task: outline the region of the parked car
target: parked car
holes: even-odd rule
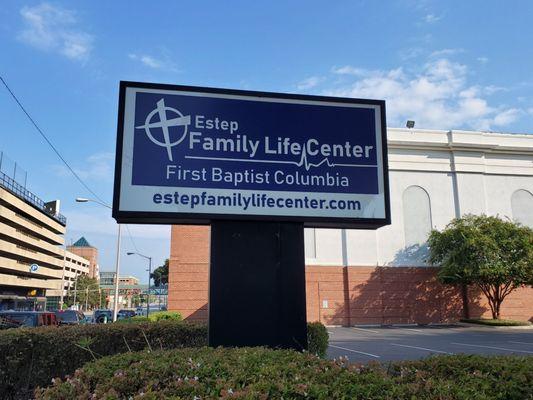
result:
[[[87,323],[87,319],[85,315],[81,312],[76,310],[59,310],[55,312],[56,316],[60,325],[76,325],[83,324]]]
[[[107,309],[102,309],[100,310],[95,310],[94,313],[94,322],[97,323],[103,323],[112,322],[113,318],[113,313],[111,310]]]
[[[136,316],[136,312],[137,311],[133,310],[122,309],[118,311],[117,316],[118,319],[130,318]]]
[[[49,326],[58,326],[58,321],[54,312],[21,311],[4,311],[0,313],[0,324],[4,327],[26,327]]]

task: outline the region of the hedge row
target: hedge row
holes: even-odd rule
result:
[[[64,381],[56,380],[52,387],[35,392],[37,400],[82,399],[152,399],[280,399],[433,399],[448,400],[455,399],[482,400],[491,399],[520,400],[533,398],[533,358],[512,356],[488,357],[467,355],[455,356],[441,356],[414,362],[401,362],[386,366],[374,363],[369,365],[350,365],[345,360],[327,361],[311,355],[284,350],[269,350],[262,348],[224,349],[200,348],[163,351],[148,353],[131,353],[108,357],[89,364]]]
[[[201,347],[207,345],[207,326],[169,320],[153,322],[123,323],[53,327],[11,329],[0,332],[0,399],[14,398],[18,397],[23,398],[37,386],[48,386],[54,378],[61,378],[72,373],[89,361],[105,356],[133,351],[171,349],[187,347]],[[309,352],[324,358],[328,345],[328,335],[325,327],[319,323],[310,323],[308,326]]]
[[[19,328],[0,331],[0,399],[20,397],[24,399],[24,394],[38,386],[46,386],[51,384],[52,378],[65,376],[72,373],[86,363],[100,357],[149,348],[155,349],[170,349],[184,347],[199,347],[207,345],[207,327],[203,325],[196,325],[173,321],[160,321],[156,323],[122,324],[105,324],[70,326],[31,328]]]

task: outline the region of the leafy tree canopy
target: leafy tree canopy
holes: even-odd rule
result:
[[[76,288],[76,294],[75,298],[77,303],[84,307],[86,303],[89,308],[94,308],[99,307],[100,303],[105,301],[105,297],[99,289],[99,285],[97,280],[86,275],[78,276],[76,285],[72,284],[66,299],[66,304],[72,305],[74,300],[74,288]]]
[[[443,231],[432,230],[428,240],[430,251],[429,262],[443,266],[438,274],[440,282],[452,284],[472,284],[478,286],[487,298],[494,318],[499,318],[501,302],[512,291],[521,285],[529,285],[533,283],[533,230],[524,226],[492,216],[465,215],[464,217],[452,220]]]
[[[160,286],[168,283],[169,265],[169,259],[166,259],[163,265],[155,269],[151,275],[151,277],[154,281],[154,286],[158,287]]]

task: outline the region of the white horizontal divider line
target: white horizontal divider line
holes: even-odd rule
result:
[[[343,350],[348,351],[355,353],[361,354],[376,358],[380,358],[380,356],[378,355],[373,354],[360,351],[353,350],[351,349],[333,345],[330,344],[329,347],[330,347]]]
[[[363,328],[355,327],[351,327],[351,329],[356,330],[367,332],[375,333],[379,333],[379,331]]]
[[[493,346],[479,345],[463,343],[453,342],[450,344],[455,345],[468,346],[473,347],[486,348],[514,352],[533,354],[533,351],[519,350],[512,349],[499,347]]]
[[[393,343],[391,343],[391,345],[396,346],[410,348],[418,349],[436,353],[447,354],[452,355],[455,353],[446,352],[444,351],[427,348],[415,346],[405,345]]]

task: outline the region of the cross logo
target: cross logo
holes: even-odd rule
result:
[[[149,139],[155,144],[166,148],[169,161],[173,161],[172,152],[172,148],[182,142],[186,137],[191,119],[190,115],[185,116],[179,111],[177,109],[165,106],[164,98],[157,102],[157,107],[147,115],[144,125],[138,126],[135,129],[144,129]],[[183,131],[177,140],[171,142],[171,127],[183,127]],[[161,127],[163,135],[163,141],[156,139],[150,130]],[[177,115],[178,116],[167,120],[167,112]],[[157,114],[159,121],[152,122]],[[175,131],[179,132],[180,130],[176,129]]]

